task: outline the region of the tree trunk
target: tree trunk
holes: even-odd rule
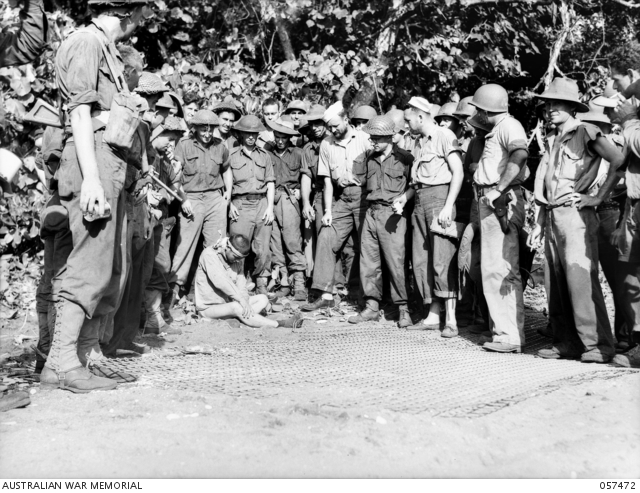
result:
[[[296,56],[291,41],[289,33],[289,26],[278,12],[274,18],[275,25],[280,43],[285,55],[286,60],[296,60]]]

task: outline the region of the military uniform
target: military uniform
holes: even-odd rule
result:
[[[229,168],[229,151],[222,142],[214,138],[208,147],[202,144],[194,137],[179,141],[175,151],[175,156],[183,165],[181,182],[187,198],[192,204],[193,218],[180,217],[180,226],[176,252],[173,259],[171,282],[181,286],[186,283],[199,238],[203,234],[205,248],[214,244],[221,238],[226,236],[227,228],[227,203],[223,196],[224,183],[222,174]]]
[[[391,298],[395,305],[406,305],[408,301],[405,266],[405,241],[407,222],[405,215],[396,214],[392,207],[394,200],[406,192],[414,156],[394,145],[390,154],[384,158],[369,151],[365,160],[367,200],[368,205],[361,235],[360,279],[365,298],[381,302],[383,292],[382,273],[382,256],[387,266],[391,283]]]
[[[256,147],[250,153],[243,147],[237,147],[232,150],[228,160],[233,176],[232,203],[238,210],[239,216],[236,221],[231,221],[229,228],[230,235],[242,234],[251,240],[252,251],[255,255],[253,275],[264,278],[270,276],[271,260],[270,245],[272,225],[266,225],[263,217],[268,208],[267,191],[267,184],[276,181],[271,157],[269,153],[263,149]]]
[[[271,237],[272,268],[286,268],[288,259],[288,271],[301,273],[306,271],[306,262],[302,248],[302,235],[301,224],[302,218],[299,200],[295,198],[293,194],[294,190],[300,190],[300,178],[303,153],[301,149],[289,147],[280,155],[275,150],[270,153],[274,169],[275,179],[274,219]]]

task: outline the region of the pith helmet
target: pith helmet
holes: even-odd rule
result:
[[[251,133],[257,133],[267,130],[256,115],[245,115],[233,126],[236,131]]]
[[[392,136],[396,133],[395,126],[393,119],[386,115],[381,116],[375,116],[369,120],[369,122],[364,126],[362,130],[367,133],[373,136]]]
[[[584,113],[589,111],[589,107],[580,101],[578,85],[574,80],[567,78],[555,78],[551,83],[548,89],[542,95],[536,96],[540,99],[551,100],[558,100],[573,103],[576,107],[578,112]]]
[[[378,115],[376,110],[372,107],[367,105],[363,105],[356,108],[353,114],[352,120],[360,120],[369,121],[374,117]]]
[[[476,111],[474,107],[471,103],[473,96],[469,96],[460,100],[455,111],[452,113],[457,116],[468,117],[473,116]]]
[[[156,75],[149,72],[143,72],[139,80],[138,86],[136,87],[135,92],[142,94],[152,95],[157,94],[168,92],[169,88],[165,84],[160,77]]]
[[[495,84],[485,84],[478,89],[475,93],[470,104],[480,109],[490,112],[503,113],[508,111],[508,95],[506,90],[502,86]]]
[[[194,116],[189,123],[194,126],[201,125],[208,125],[215,126],[219,125],[219,120],[215,114],[210,110],[199,110]]]
[[[440,109],[438,113],[434,118],[438,123],[441,118],[446,116],[454,118],[459,121],[459,118],[455,114],[458,104],[454,102],[450,102],[444,104]]]
[[[403,131],[405,127],[404,111],[398,109],[394,109],[387,112],[386,116],[392,119],[394,123],[395,127],[395,132],[397,133]]]
[[[283,114],[287,114],[295,110],[301,111],[306,114],[307,113],[307,109],[306,105],[303,101],[299,100],[295,100],[291,102],[287,105],[287,106],[283,113]]]

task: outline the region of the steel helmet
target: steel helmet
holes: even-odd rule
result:
[[[470,104],[478,108],[489,112],[500,113],[508,112],[508,93],[502,86],[495,84],[485,84],[476,91]]]
[[[376,116],[369,120],[369,122],[363,127],[363,131],[373,136],[393,136],[396,132],[396,127],[395,123],[392,118],[386,115],[381,116]]]
[[[396,133],[403,131],[405,127],[404,110],[394,109],[385,114],[394,121]]]
[[[435,122],[439,122],[442,116],[443,117],[447,116],[460,120],[455,114],[458,104],[454,102],[448,102],[443,105],[440,109],[438,113],[434,116]]]
[[[377,111],[372,107],[367,105],[363,105],[356,108],[353,114],[352,119],[359,120],[363,120],[368,121],[377,115]]]
[[[460,100],[455,111],[453,113],[454,115],[464,117],[470,117],[474,115],[476,111],[474,107],[471,103],[473,96],[469,96]]]

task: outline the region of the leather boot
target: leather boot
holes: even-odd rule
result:
[[[65,371],[61,371],[57,372],[45,366],[40,378],[40,382],[42,390],[48,390],[58,388],[76,393],[87,393],[92,391],[109,390],[114,390],[117,386],[117,382],[108,378],[103,378],[92,374],[88,369],[81,366]]]
[[[303,272],[296,272],[292,275],[294,290],[294,301],[307,301],[307,290],[306,290],[304,274]]]
[[[405,328],[414,325],[410,315],[407,305],[399,305],[399,313],[398,328]]]
[[[86,318],[83,308],[79,305],[63,299],[55,302],[55,320],[53,340],[45,366],[51,369],[54,373],[58,371],[66,371],[83,366],[78,357],[78,341],[82,327]]]
[[[46,359],[46,355],[48,354],[51,344],[51,336],[48,324],[48,312],[42,311],[38,311],[39,339],[37,344],[35,374],[40,374],[44,366]]]
[[[82,327],[78,340],[78,358],[83,366],[85,366],[90,362],[96,362],[103,358],[102,350],[99,343],[100,337],[99,338],[101,323],[102,325],[102,317],[98,316],[95,316],[91,319],[86,319]]]
[[[367,307],[361,312],[357,315],[349,318],[348,322],[352,324],[356,324],[371,321],[378,321],[380,317],[379,311],[375,311]]]
[[[162,294],[157,290],[145,290],[144,295],[144,301],[146,312],[146,318],[144,328],[146,333],[148,328],[150,331],[162,328],[166,323],[161,312],[162,304]]]

